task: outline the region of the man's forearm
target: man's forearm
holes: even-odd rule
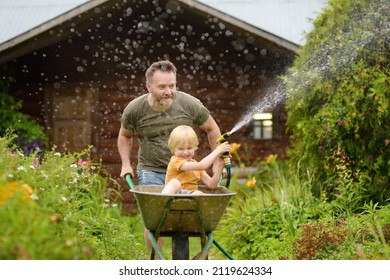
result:
[[[132,148],[132,139],[122,135],[120,135],[119,134],[117,143],[122,165],[130,165],[130,160]]]

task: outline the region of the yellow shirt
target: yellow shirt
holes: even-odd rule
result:
[[[181,188],[190,191],[194,191],[198,189],[198,182],[200,181],[201,175],[205,172],[204,170],[190,171],[181,171],[180,168],[181,167],[183,163],[187,162],[186,160],[175,156],[172,156],[167,168],[165,183],[166,185],[171,179],[175,178],[177,179],[182,183]],[[196,160],[192,159],[191,158],[191,162],[197,162]]]

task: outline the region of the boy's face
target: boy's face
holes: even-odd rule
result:
[[[192,159],[197,148],[198,147],[195,147],[189,143],[181,143],[175,148],[175,152],[174,153],[176,157],[182,158],[187,160],[191,160]]]
[[[148,90],[151,95],[152,103],[152,107],[157,109],[164,110],[168,109],[172,104],[176,96],[176,75],[172,72],[163,72],[158,70],[154,73],[153,78],[151,83],[147,83],[146,86]]]

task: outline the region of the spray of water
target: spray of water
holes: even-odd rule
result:
[[[283,89],[281,84],[271,88],[268,88],[265,95],[261,97],[261,99],[255,102],[247,111],[236,124],[230,132],[233,133],[250,123],[255,113],[259,113],[268,112],[272,110],[278,104],[285,99],[286,95]]]

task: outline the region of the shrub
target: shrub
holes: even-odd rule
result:
[[[322,221],[318,221],[311,224],[305,224],[300,228],[300,232],[293,245],[293,251],[295,255],[295,259],[301,260],[306,259],[329,259],[329,254],[333,253],[339,247],[340,243],[344,241],[347,237],[348,232],[344,221],[333,221],[327,224]]]
[[[352,199],[349,210],[357,212],[363,204],[371,200],[384,204],[390,195],[390,167],[390,141],[388,133],[390,129],[390,118],[389,107],[390,97],[388,37],[390,29],[390,8],[387,2],[382,0],[369,1],[361,0],[329,1],[329,6],[314,22],[315,29],[307,36],[307,43],[298,52],[298,57],[285,77],[287,90],[289,97],[286,102],[288,114],[288,127],[292,134],[292,145],[288,152],[291,162],[291,167],[310,168],[314,173],[312,191],[318,196],[323,195],[328,201],[341,197],[346,201]]]

